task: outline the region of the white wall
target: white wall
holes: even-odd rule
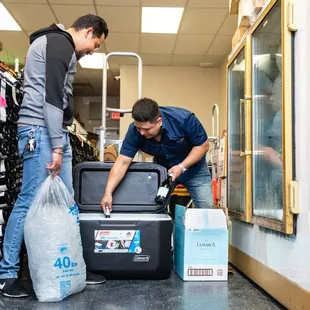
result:
[[[195,113],[202,123],[207,131],[208,135],[211,135],[211,119],[212,107],[214,103],[219,103],[219,68],[213,68],[179,67],[143,66],[143,81],[142,96],[151,98],[157,101],[161,106],[176,106],[188,109]],[[121,77],[121,101],[120,105],[122,109],[131,109],[134,102],[138,99],[137,88],[137,66],[122,66],[120,71]],[[132,122],[131,115],[126,115],[121,121],[120,125],[121,129],[120,133],[121,139],[128,129],[128,125]]]
[[[249,225],[238,221],[233,220],[232,244],[241,250],[307,290],[310,291],[310,180],[310,167],[308,158],[310,153],[310,126],[309,117],[310,113],[309,94],[310,68],[310,59],[309,55],[310,43],[310,21],[309,17],[310,7],[310,0],[298,0],[296,3],[296,20],[298,24],[298,31],[295,38],[295,71],[296,77],[295,94],[295,101],[296,117],[295,121],[296,157],[296,175],[300,185],[299,201],[300,211],[297,222],[297,233],[295,237],[288,238],[276,233],[271,233],[256,226]]]
[[[84,127],[87,131],[92,132],[94,127],[100,127],[102,122],[101,120],[102,110],[102,97],[86,97],[76,96],[74,98],[75,114],[78,112],[84,125]],[[107,97],[107,106],[113,108],[119,108],[119,97]],[[106,126],[110,128],[111,127],[119,127],[119,120],[111,120],[108,115]],[[93,115],[97,114],[98,115],[92,118],[90,114],[91,105],[93,110]]]

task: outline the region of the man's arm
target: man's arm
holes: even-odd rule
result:
[[[59,36],[47,35],[47,39],[45,60],[46,64],[45,79],[45,101],[43,104],[43,110],[45,123],[48,131],[53,151],[52,156],[52,163],[48,164],[47,168],[53,172],[53,176],[56,176],[59,172],[62,166],[63,131],[63,111],[64,83],[71,59],[74,51],[69,41],[64,36],[60,35]]]
[[[194,114],[191,114],[185,121],[182,128],[186,136],[186,139],[192,143],[193,147],[188,155],[182,162],[177,165],[173,166],[168,172],[173,174],[173,180],[177,179],[182,173],[182,168],[179,166],[182,166],[187,169],[196,163],[203,158],[206,154],[209,148],[208,136],[200,121],[198,119]]]
[[[104,195],[101,202],[101,205],[104,212],[106,211],[106,207],[108,207],[111,212],[112,210],[113,193],[117,187],[124,177],[133,159],[133,158],[128,157],[120,154],[117,159],[110,172],[109,175]]]
[[[207,140],[206,142],[199,146],[194,146],[188,156],[184,159],[182,163],[184,167],[188,169],[191,166],[199,161],[205,156],[209,149],[209,141]]]
[[[207,139],[202,145],[193,147],[191,151],[188,156],[178,165],[173,166],[168,172],[173,174],[173,181],[179,177],[182,173],[182,167],[181,169],[180,164],[184,166],[183,167],[187,169],[202,159],[206,154],[209,148],[209,142]]]

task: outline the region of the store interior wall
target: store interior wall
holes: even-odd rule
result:
[[[79,114],[81,120],[84,124],[85,129],[90,132],[94,132],[94,128],[100,127],[102,122],[102,97],[98,96],[99,97],[87,97],[78,96],[74,97],[75,111],[75,115]],[[119,133],[119,125],[120,121],[111,119],[110,113],[108,113],[106,119],[106,126],[110,133],[108,136],[111,139],[118,139]],[[107,106],[113,108],[119,108],[120,104],[120,100],[119,97],[113,96],[107,98]]]
[[[232,245],[285,277],[310,292],[310,193],[309,189],[310,179],[310,167],[308,158],[310,153],[310,140],[309,135],[310,129],[309,114],[310,116],[309,93],[310,67],[310,59],[308,53],[310,46],[310,20],[307,15],[310,10],[310,2],[307,0],[300,0],[296,2],[296,21],[298,21],[298,30],[295,35],[295,103],[295,155],[296,179],[299,183],[299,203],[300,211],[297,218],[296,235],[288,236],[253,225],[246,224],[237,220],[232,220]]]
[[[212,108],[214,103],[219,103],[220,97],[220,71],[219,67],[209,68],[186,67],[143,66],[142,97],[148,97],[153,99],[163,106],[176,106],[188,109],[195,113],[204,126],[208,134],[211,135],[211,122]],[[138,97],[137,74],[137,66],[129,65],[123,65],[120,70],[121,80],[121,96],[120,105],[121,109],[130,109]],[[120,126],[120,137],[123,138],[132,120],[130,115],[127,115],[121,119]]]

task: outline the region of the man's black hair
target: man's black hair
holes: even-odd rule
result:
[[[158,103],[155,101],[151,99],[147,98],[142,98],[137,101],[134,105],[132,111],[132,118],[138,122],[147,122],[156,123],[157,119],[160,117],[160,113]]]
[[[93,28],[93,36],[97,38],[99,38],[104,34],[106,39],[107,38],[109,31],[107,24],[102,18],[96,15],[91,14],[87,14],[78,18],[73,24],[70,28],[74,28],[77,31],[84,29]]]

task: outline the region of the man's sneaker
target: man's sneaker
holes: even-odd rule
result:
[[[18,298],[26,297],[29,295],[28,294],[24,287],[21,285],[20,280],[19,280],[15,278],[10,278],[6,279],[0,279],[0,293],[5,296],[7,297]]]
[[[89,271],[87,271],[86,280],[86,284],[88,285],[92,285],[101,284],[105,282],[106,282],[106,278],[103,275],[94,273]]]

